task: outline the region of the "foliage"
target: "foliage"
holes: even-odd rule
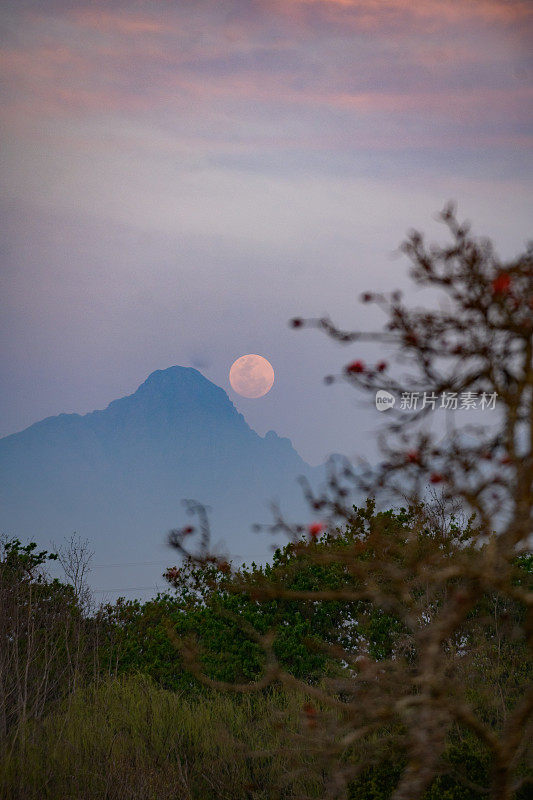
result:
[[[375,505],[370,500],[364,509],[354,508],[350,523],[344,531],[324,535],[318,541],[290,543],[275,552],[271,565],[242,567],[234,574],[219,571],[213,564],[196,565],[189,560],[165,573],[175,592],[161,594],[146,602],[120,600],[102,611],[110,631],[108,660],[115,661],[120,672],[141,671],[166,688],[184,691],[202,686],[184,667],[168,635],[169,624],[181,640],[195,633],[202,650],[201,661],[204,673],[214,679],[229,682],[254,681],[262,671],[263,648],[243,630],[243,623],[262,633],[275,628],[274,650],[279,661],[295,677],[314,684],[334,669],[334,660],[327,657],[324,647],[337,644],[358,653],[363,649],[378,659],[389,656],[402,629],[399,619],[362,600],[350,603],[336,600],[324,600],[311,605],[298,599],[254,597],[258,591],[264,596],[265,586],[282,584],[290,591],[324,591],[354,588],[358,581],[338,557],[363,536],[373,520],[386,520],[392,540],[393,531],[404,537],[415,512],[406,510],[375,513]],[[316,553],[328,553],[328,563],[316,561]],[[368,559],[368,551],[361,551],[360,559]]]
[[[282,782],[287,783],[282,797],[310,796],[320,798],[318,783],[304,771],[291,777],[289,759],[279,752],[275,759],[268,755],[249,757],[244,743],[264,752],[276,747],[280,737],[279,717],[282,712],[286,724],[296,731],[301,715],[301,698],[271,693],[267,696],[240,698],[211,693],[202,698],[191,698],[156,687],[146,679],[128,676],[78,690],[70,699],[38,725],[29,726],[23,743],[18,743],[13,753],[0,760],[0,795],[7,800],[51,800],[74,797],[84,800],[190,800],[271,800],[275,797],[270,788]],[[303,764],[310,760],[302,752]]]
[[[17,736],[24,728],[26,720],[43,716],[51,703],[55,702],[74,688],[83,669],[90,669],[87,662],[90,621],[84,620],[74,587],[69,584],[47,578],[43,570],[45,563],[58,557],[45,551],[37,551],[37,545],[33,542],[23,545],[19,539],[5,538],[1,541],[0,556],[0,739],[8,735]]]
[[[268,800],[325,797],[323,776],[316,776],[317,727],[312,726],[302,708],[308,705],[299,693],[274,691],[246,696],[208,691],[204,696],[189,696],[159,688],[146,678],[130,675],[80,687],[44,718],[26,723],[25,735],[18,738],[14,747],[0,751],[0,795],[7,800],[36,800],[75,797],[79,800],[104,800],[112,796],[116,800],[219,800]],[[349,785],[349,800],[388,800],[402,769],[402,760],[392,753],[388,759],[365,770]],[[450,744],[446,757],[460,767],[469,779],[478,783],[485,781],[489,768],[487,755],[472,736],[463,735]],[[434,780],[423,800],[477,800],[482,795],[447,774]],[[527,800],[524,789],[516,798]],[[347,756],[357,762],[357,751]]]

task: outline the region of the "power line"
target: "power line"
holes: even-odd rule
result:
[[[161,566],[162,561],[152,562],[127,562],[119,563],[101,564],[91,565],[90,568],[116,567],[127,566],[139,566],[150,565]]]
[[[92,589],[91,591],[95,593],[118,592],[141,591],[157,591],[152,587],[127,587],[123,588],[119,588],[99,589]]]

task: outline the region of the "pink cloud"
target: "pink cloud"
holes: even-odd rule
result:
[[[288,142],[291,136],[283,134],[284,119],[308,118],[310,127],[320,125],[324,141],[334,141],[336,112],[346,113],[347,126],[354,129],[363,121],[368,130],[359,132],[361,142],[384,120],[394,119],[396,128],[405,128],[407,140],[415,123],[426,120],[426,142],[439,142],[436,126],[451,120],[458,124],[460,141],[477,126],[477,135],[508,141],[521,148],[529,139],[512,128],[513,121],[524,127],[531,105],[531,90],[513,76],[516,31],[507,29],[508,23],[524,30],[531,14],[525,2],[429,0],[269,0],[251,6],[250,14],[239,14],[240,5],[228,0],[228,7],[201,1],[190,10],[187,4],[141,6],[141,11],[82,8],[53,17],[33,14],[25,36],[0,50],[0,65],[7,77],[8,93],[4,100],[4,114],[17,126],[25,114],[30,118],[112,114],[184,115],[199,131],[215,124],[237,131],[242,148],[247,135],[255,146],[262,147],[261,120],[280,118],[280,141]],[[418,24],[443,27],[438,37],[422,36]],[[484,124],[498,121],[498,132],[484,132]],[[314,45],[300,35],[312,26]],[[342,20],[342,27],[328,31],[327,22]],[[490,35],[479,31],[482,22],[491,23]],[[304,25],[295,36],[293,22]]]
[[[72,11],[67,16],[80,26],[96,30],[103,33],[117,33],[123,35],[137,35],[156,34],[168,30],[168,26],[160,20],[145,16],[137,16],[128,11],[124,12],[104,10],[89,7]]]
[[[281,13],[285,10],[288,14],[303,21],[308,13],[333,22],[351,19],[364,30],[378,30],[391,21],[395,21],[404,27],[414,23],[417,27],[421,26],[441,29],[445,26],[472,22],[507,24],[531,19],[533,14],[530,3],[526,0],[465,0],[449,0],[445,3],[440,0],[390,0],[272,0],[271,5]]]

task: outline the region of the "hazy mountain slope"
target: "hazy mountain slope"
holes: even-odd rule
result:
[[[50,538],[58,542],[75,530],[91,540],[97,564],[145,561],[175,562],[176,556],[164,547],[165,531],[188,520],[180,500],[191,497],[210,506],[214,539],[223,539],[230,553],[247,559],[267,557],[271,543],[266,534],[258,535],[251,532],[252,522],[270,522],[269,501],[275,499],[290,516],[307,520],[309,513],[296,480],[302,474],[316,483],[322,472],[305,464],[288,441],[270,432],[263,438],[253,431],[234,407],[225,392],[192,368],[173,367],[152,373],[133,395],[112,402],[105,410],[83,415],[71,414],[48,418],[0,441],[0,531],[48,544]],[[92,576],[93,587],[104,588],[152,585],[162,571],[156,564],[152,567],[99,569]]]

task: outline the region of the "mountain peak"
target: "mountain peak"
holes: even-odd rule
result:
[[[174,395],[181,392],[196,393],[215,392],[220,395],[226,395],[224,391],[209,380],[197,370],[190,367],[172,366],[165,369],[160,369],[152,372],[138,388],[134,394],[147,392],[165,395]]]
[[[174,383],[187,381],[192,382],[197,381],[210,383],[199,371],[194,368],[175,365],[164,369],[158,369],[151,373],[141,385],[142,386],[147,384],[161,386],[167,386]]]
[[[153,371],[138,388],[135,394],[147,391],[165,395],[184,392],[188,394],[203,393],[216,394],[220,399],[224,398],[229,399],[225,391],[211,381],[196,369],[191,367],[173,366],[164,369]]]
[[[208,379],[197,370],[190,367],[172,366],[165,369],[160,369],[152,372],[134,393],[125,398],[113,401],[108,407],[114,411],[119,407],[123,407],[125,403],[129,406],[139,406],[152,409],[158,408],[178,411],[208,409],[227,416],[240,416],[225,391]]]

